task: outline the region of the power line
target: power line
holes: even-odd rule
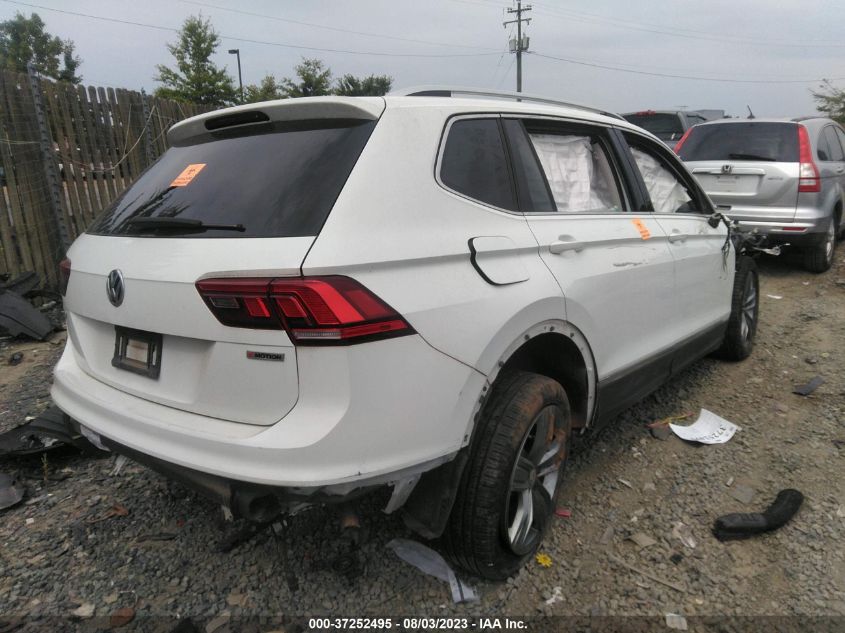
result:
[[[415,58],[446,58],[491,56],[500,55],[500,51],[485,53],[454,53],[450,54],[400,53],[373,52],[342,49],[335,49],[297,45],[238,37],[223,34],[219,34],[221,38],[233,41],[272,46],[293,49],[367,56]],[[89,14],[50,7],[13,0],[0,0],[7,3],[81,17],[103,21],[159,30],[164,31],[178,33],[180,29],[175,28]]]
[[[225,7],[196,0],[180,0],[182,3],[232,12],[233,13],[255,17],[331,31],[399,41],[449,47],[493,51],[499,51],[488,47],[484,47],[462,44],[457,44],[396,36],[370,32],[352,30],[274,16]]]
[[[601,69],[634,74],[668,78],[702,81],[733,83],[768,84],[803,84],[826,81],[824,78],[793,80],[771,80],[724,78],[708,77],[662,73],[624,68],[617,66],[611,66],[580,60],[549,55],[528,51],[528,53],[537,57],[578,65]],[[837,77],[835,78],[825,78],[829,81],[843,80],[845,77]]]
[[[573,20],[591,23],[605,23],[613,27],[669,36],[684,39],[692,39],[769,47],[824,48],[845,48],[845,44],[841,43],[797,42],[787,42],[770,39],[764,40],[728,35],[721,35],[688,29],[638,22],[544,5],[537,4],[535,8],[538,12],[554,19],[564,20],[568,21]]]

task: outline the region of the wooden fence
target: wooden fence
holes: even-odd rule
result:
[[[56,286],[58,265],[68,244],[166,149],[166,131],[175,122],[204,111],[203,107],[148,96],[143,93],[120,89],[80,86],[47,80],[33,75],[0,71],[0,268],[0,274],[13,276],[25,271],[37,271],[46,287]]]

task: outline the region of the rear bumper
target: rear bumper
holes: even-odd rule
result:
[[[787,243],[799,247],[806,247],[816,245],[824,241],[829,225],[832,220],[831,215],[822,215],[818,209],[810,208],[803,209],[799,207],[796,211],[795,218],[791,221],[786,221],[757,217],[749,218],[742,215],[741,211],[726,213],[730,218],[739,222],[740,231],[754,231],[768,236],[768,243],[773,244],[783,244]]]
[[[418,335],[340,348],[303,348],[298,357],[300,389],[298,404],[278,423],[268,427],[226,421],[168,407],[122,392],[89,376],[79,367],[73,347],[69,344],[56,367],[51,395],[56,404],[78,422],[114,444],[118,451],[133,452],[173,467],[211,475],[222,480],[286,488],[294,495],[345,494],[359,487],[391,482],[432,468],[452,458],[460,448],[474,398],[466,402],[467,384],[484,383],[481,374],[428,346]]]

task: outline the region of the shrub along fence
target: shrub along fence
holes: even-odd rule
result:
[[[166,130],[177,121],[205,111],[205,107],[152,97],[131,90],[81,86],[47,80],[31,72],[23,74],[0,70],[0,275],[14,276],[25,271],[37,271],[44,286],[56,286],[57,265],[72,240],[135,179],[166,150]]]

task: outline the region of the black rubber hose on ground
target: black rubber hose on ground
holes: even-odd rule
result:
[[[772,504],[763,513],[737,513],[725,515],[716,519],[713,529],[714,536],[721,541],[743,539],[780,528],[790,520],[799,510],[804,500],[802,493],[793,489],[785,489],[780,492]]]

